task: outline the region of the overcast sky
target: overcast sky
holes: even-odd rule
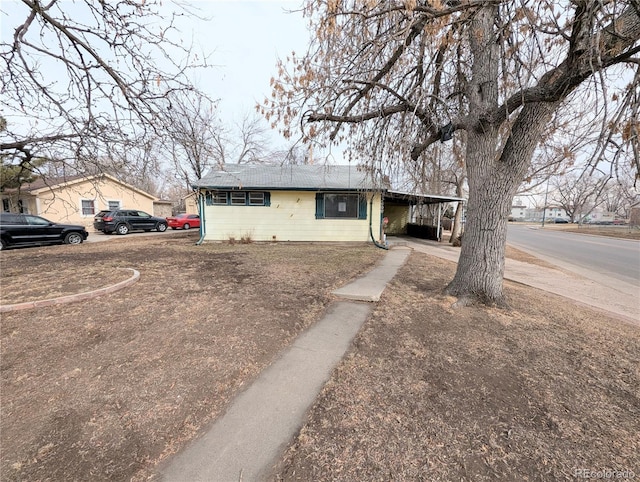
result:
[[[270,78],[276,74],[276,61],[278,57],[284,58],[293,51],[300,54],[307,50],[308,34],[305,21],[300,12],[286,13],[300,8],[300,0],[256,0],[252,1],[236,0],[196,0],[192,3],[201,10],[202,16],[211,20],[195,22],[192,29],[194,44],[210,55],[208,60],[215,66],[194,80],[199,88],[215,99],[220,99],[220,109],[224,121],[240,120],[245,114],[254,111],[255,104],[270,95]]]

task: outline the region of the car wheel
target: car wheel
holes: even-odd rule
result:
[[[116,228],[116,232],[121,235],[125,235],[128,234],[129,230],[128,226],[125,224],[118,224]]]
[[[64,242],[66,244],[81,244],[83,241],[83,237],[79,233],[73,232],[72,233],[68,233],[65,237]]]
[[[189,223],[185,223],[183,227],[183,229],[187,230],[190,229],[190,225]]]
[[[7,243],[2,239],[0,239],[0,250],[5,249],[7,247]]]
[[[159,223],[156,228],[158,232],[162,232],[166,231],[167,228],[167,224],[165,223]]]

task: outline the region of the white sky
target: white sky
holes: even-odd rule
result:
[[[300,8],[300,2],[295,0],[199,0],[192,2],[209,21],[192,22],[193,44],[209,56],[208,61],[215,66],[194,79],[196,86],[215,99],[220,99],[220,112],[224,122],[240,121],[243,116],[254,111],[255,104],[270,96],[270,78],[276,75],[276,62],[278,57],[283,59],[293,51],[300,54],[306,51],[308,39],[307,25],[300,12],[287,13]]]

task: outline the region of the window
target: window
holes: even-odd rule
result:
[[[95,213],[95,204],[94,200],[81,200],[82,214],[84,216],[93,216]]]
[[[258,192],[236,191],[215,191],[213,192],[207,192],[205,196],[206,204],[207,206],[216,205],[251,206],[270,206],[270,192]]]
[[[10,212],[10,208],[9,199],[5,198],[3,199],[2,200],[2,208],[3,212]]]
[[[230,195],[231,201],[231,205],[246,205],[246,193],[244,192],[231,192],[231,197]]]
[[[217,191],[212,194],[212,203],[216,205],[226,205],[227,203],[227,193],[225,192]]]
[[[265,205],[265,197],[263,192],[250,192],[249,195],[249,205],[256,206],[261,206]]]
[[[366,219],[367,215],[366,196],[353,193],[316,193],[316,219],[333,218],[360,219]]]
[[[117,210],[120,209],[120,201],[108,201],[108,210],[111,211]]]

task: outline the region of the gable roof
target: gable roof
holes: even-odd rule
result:
[[[360,171],[357,167],[337,165],[286,165],[288,166],[226,164],[220,169],[215,169],[206,174],[203,178],[193,183],[192,188],[225,189],[241,189],[300,190],[376,190],[380,188],[368,172]]]
[[[23,185],[20,188],[8,189],[4,192],[27,192],[35,195],[55,189],[61,189],[84,182],[91,181],[98,181],[107,179],[139,194],[149,198],[155,201],[156,197],[142,190],[123,182],[111,175],[104,173],[102,174],[85,176],[83,175],[73,175],[57,178],[52,177],[40,178],[31,183]]]

